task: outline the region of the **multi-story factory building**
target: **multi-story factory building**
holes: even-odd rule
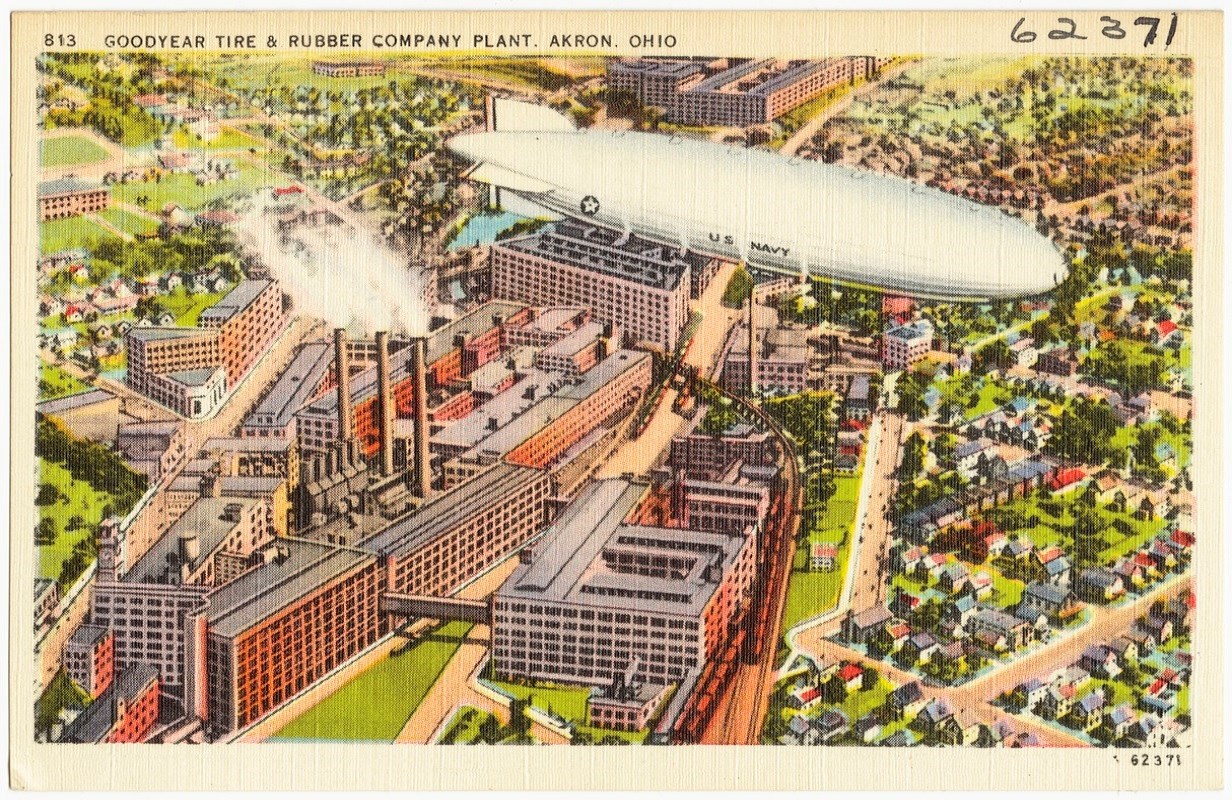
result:
[[[923,318],[885,331],[883,339],[883,362],[886,369],[899,370],[907,369],[924,358],[932,347],[934,331],[931,323]]]
[[[248,415],[241,426],[240,435],[246,438],[291,437],[295,436],[295,413],[329,388],[329,377],[333,362],[333,350],[327,342],[309,342],[300,347],[291,362]]]
[[[38,196],[40,212],[40,220],[45,221],[59,219],[107,210],[110,203],[110,190],[105,186],[87,183],[73,178],[62,179],[40,183],[38,187]]]
[[[852,56],[829,59],[784,61],[772,60],[709,59],[691,60],[669,59],[626,59],[612,62],[607,70],[611,87],[634,92],[642,104],[664,108],[668,120],[678,124],[741,127],[767,123],[834,87],[875,74],[889,59],[869,56]]]
[[[508,464],[499,464],[468,483],[441,494],[415,512],[361,543],[361,548],[381,554],[388,577],[387,590],[415,594],[437,595],[448,594],[495,563],[498,559],[515,550],[540,531],[546,522],[547,502],[552,493],[550,480],[546,471]]]
[[[202,312],[198,319],[198,328],[219,330],[219,353],[231,386],[238,382],[276,337],[286,321],[282,294],[275,282],[268,279],[248,279],[242,281],[216,304]]]
[[[278,335],[286,319],[281,292],[273,280],[243,280],[220,301],[200,315],[197,328],[163,327],[133,327],[124,337],[128,354],[126,382],[133,389],[184,417],[199,418],[209,415],[221,401],[227,390],[237,384]]]
[[[226,373],[221,364],[217,331],[183,328],[133,328],[126,335],[128,358],[126,381],[129,387],[183,417],[198,418],[206,415],[215,408],[226,392]]]
[[[363,649],[374,643],[382,633],[377,604],[384,577],[376,555],[365,551],[297,539],[280,539],[270,562],[210,594],[205,639],[207,729],[217,735],[244,728],[290,698]]]
[[[649,486],[621,480],[603,480],[589,486],[564,512],[496,593],[493,604],[494,657],[497,673],[505,677],[552,680],[591,685],[607,684],[636,664],[636,679],[660,685],[686,678],[719,650],[745,601],[754,577],[756,529],[731,534],[633,525],[626,522]]]
[[[713,259],[608,229],[573,221],[559,221],[531,235],[498,242],[491,249],[492,295],[536,305],[564,305],[590,307],[596,319],[617,326],[632,340],[644,342],[669,353],[676,348],[689,317],[688,306],[692,271],[707,270]]]

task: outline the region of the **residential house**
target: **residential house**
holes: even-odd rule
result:
[[[847,641],[860,644],[866,644],[892,617],[890,611],[883,606],[874,606],[857,614],[848,616],[844,621],[844,637]]]
[[[938,576],[938,588],[949,594],[956,594],[962,591],[967,585],[969,578],[969,572],[963,564],[954,561],[942,567]]]
[[[953,716],[953,711],[945,699],[935,699],[924,706],[913,722],[913,726],[920,730],[927,736],[935,736],[938,730],[945,721]]]
[[[1105,603],[1120,599],[1126,592],[1123,578],[1111,569],[1101,566],[1087,568],[1079,572],[1075,587],[1075,594],[1084,601]]]
[[[1133,642],[1137,648],[1140,658],[1148,656],[1160,643],[1151,632],[1135,624],[1123,637]]]
[[[1102,690],[1096,689],[1072,705],[1069,717],[1070,722],[1076,727],[1087,733],[1094,732],[1103,722],[1104,710],[1106,703]]]
[[[805,684],[799,684],[792,689],[788,694],[787,701],[788,706],[800,711],[806,711],[817,705],[821,699],[821,693],[817,686]]]
[[[830,709],[822,714],[814,723],[814,727],[818,730],[820,739],[823,744],[831,741],[845,734],[850,729],[850,720],[843,712],[837,709]]]
[[[910,637],[903,646],[902,651],[908,658],[919,664],[925,664],[929,663],[933,655],[939,649],[939,644],[933,635],[925,631],[921,631]]]
[[[886,626],[885,630],[891,645],[891,652],[898,652],[907,641],[912,633],[911,627],[906,623],[900,620],[891,623]]]
[[[1061,720],[1071,712],[1075,700],[1076,688],[1071,684],[1064,684],[1058,685],[1054,684],[1049,686],[1043,698],[1035,709],[1036,714],[1046,719],[1052,719]]]
[[[1137,723],[1137,714],[1130,705],[1126,703],[1114,708],[1105,715],[1103,726],[1107,736],[1114,741],[1126,737],[1131,727]]]
[[[1022,683],[1016,688],[1014,693],[1018,696],[1023,708],[1029,711],[1035,708],[1043,699],[1049,690],[1050,684],[1038,678],[1030,678]]]
[[[1084,649],[1077,663],[1083,669],[1091,674],[1101,678],[1114,679],[1121,673],[1122,669],[1116,651],[1109,647],[1102,645],[1091,645]]]
[[[980,733],[980,724],[966,712],[961,712],[945,718],[937,726],[935,733],[936,739],[940,744],[952,746],[969,746],[974,744]]]
[[[969,579],[967,588],[977,599],[984,600],[988,599],[994,592],[994,580],[986,571],[978,571],[972,575]]]
[[[910,719],[916,717],[922,710],[928,702],[922,691],[920,682],[913,681],[895,689],[886,697],[886,705],[894,719]]]
[[[861,688],[864,675],[864,671],[858,664],[852,663],[847,663],[838,670],[837,675],[838,679],[844,684],[845,689],[849,692],[857,691]]]
[[[1138,651],[1136,643],[1129,639],[1123,636],[1118,636],[1109,642],[1106,647],[1116,655],[1119,666],[1123,669],[1131,663],[1138,661]]]
[[[1014,650],[1030,641],[1034,635],[1028,623],[1014,616],[997,609],[986,608],[979,611],[971,617],[967,628],[973,637],[985,644],[989,644],[988,637],[981,638],[981,634],[990,634],[992,643],[1002,645],[993,649],[997,650],[1004,649]]]
[[[1041,615],[1047,618],[1049,624],[1060,626],[1081,612],[1081,605],[1072,591],[1049,583],[1031,583],[1024,589],[1021,600],[1014,613],[1021,619],[1034,621]]]
[[[835,570],[837,565],[838,549],[834,544],[815,542],[812,547],[810,564],[813,571],[831,572]]]
[[[852,728],[853,733],[858,740],[867,744],[877,739],[881,732],[882,728],[882,723],[876,713],[870,712],[856,721]]]
[[[963,595],[953,599],[942,608],[941,617],[944,624],[951,629],[965,627],[973,615],[981,609],[973,595]]]

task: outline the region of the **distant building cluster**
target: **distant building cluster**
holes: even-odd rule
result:
[[[664,108],[668,122],[690,125],[743,127],[767,123],[836,86],[872,75],[890,59],[871,56],[850,56],[823,60],[687,59],[646,58],[617,60],[608,65],[608,79],[610,87],[634,93],[642,104]]]
[[[315,74],[331,77],[349,78],[354,77],[376,77],[383,76],[386,71],[385,63],[378,61],[349,61],[327,60],[313,60],[312,69]]]

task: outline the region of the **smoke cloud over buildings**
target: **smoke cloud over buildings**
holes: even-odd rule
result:
[[[339,224],[304,222],[280,228],[278,212],[268,206],[259,205],[235,226],[242,243],[258,258],[291,297],[297,311],[323,319],[335,327],[345,328],[357,335],[370,335],[379,330],[405,335],[425,335],[429,326],[429,313],[423,302],[423,277],[383,243],[376,234],[343,221]]]

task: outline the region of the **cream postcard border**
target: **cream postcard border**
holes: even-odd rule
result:
[[[1195,441],[1216,444],[1195,449],[1198,613],[1193,687],[1195,744],[1175,767],[1133,767],[1126,751],[1111,749],[1035,749],[1023,750],[723,747],[442,747],[336,744],[165,746],[35,744],[33,738],[33,634],[31,628],[34,556],[28,535],[11,536],[10,593],[10,782],[14,788],[100,790],[317,789],[575,789],[920,790],[958,788],[993,790],[1216,789],[1222,777],[1223,729],[1221,473],[1222,158],[1222,18],[1219,12],[1180,11],[1181,23],[1167,54],[1194,57],[1197,188],[1195,238]],[[293,30],[302,34],[430,31],[471,35],[529,31],[540,44],[553,33],[610,33],[615,46],[604,52],[623,55],[702,54],[812,57],[848,53],[955,55],[1000,53],[1161,55],[1163,49],[1094,35],[1085,40],[1049,40],[1042,32],[1059,15],[1073,17],[1080,30],[1098,31],[1103,11],[1059,12],[1027,10],[1007,12],[899,12],[895,11],[499,12],[19,12],[12,16],[11,344],[14,361],[11,400],[11,531],[30,531],[34,521],[33,413],[36,383],[24,369],[35,347],[35,301],[37,138],[34,134],[35,55],[45,50],[104,51],[106,34],[205,34],[253,33],[260,44]],[[631,34],[674,34],[678,45],[671,51],[629,47]],[[1008,34],[1020,16],[1039,26],[1040,34],[1030,46],[1014,44]],[[44,35],[74,32],[75,47],[44,47]],[[485,50],[493,55],[568,54],[537,49]],[[1119,15],[1130,18],[1153,13],[1138,9]]]

